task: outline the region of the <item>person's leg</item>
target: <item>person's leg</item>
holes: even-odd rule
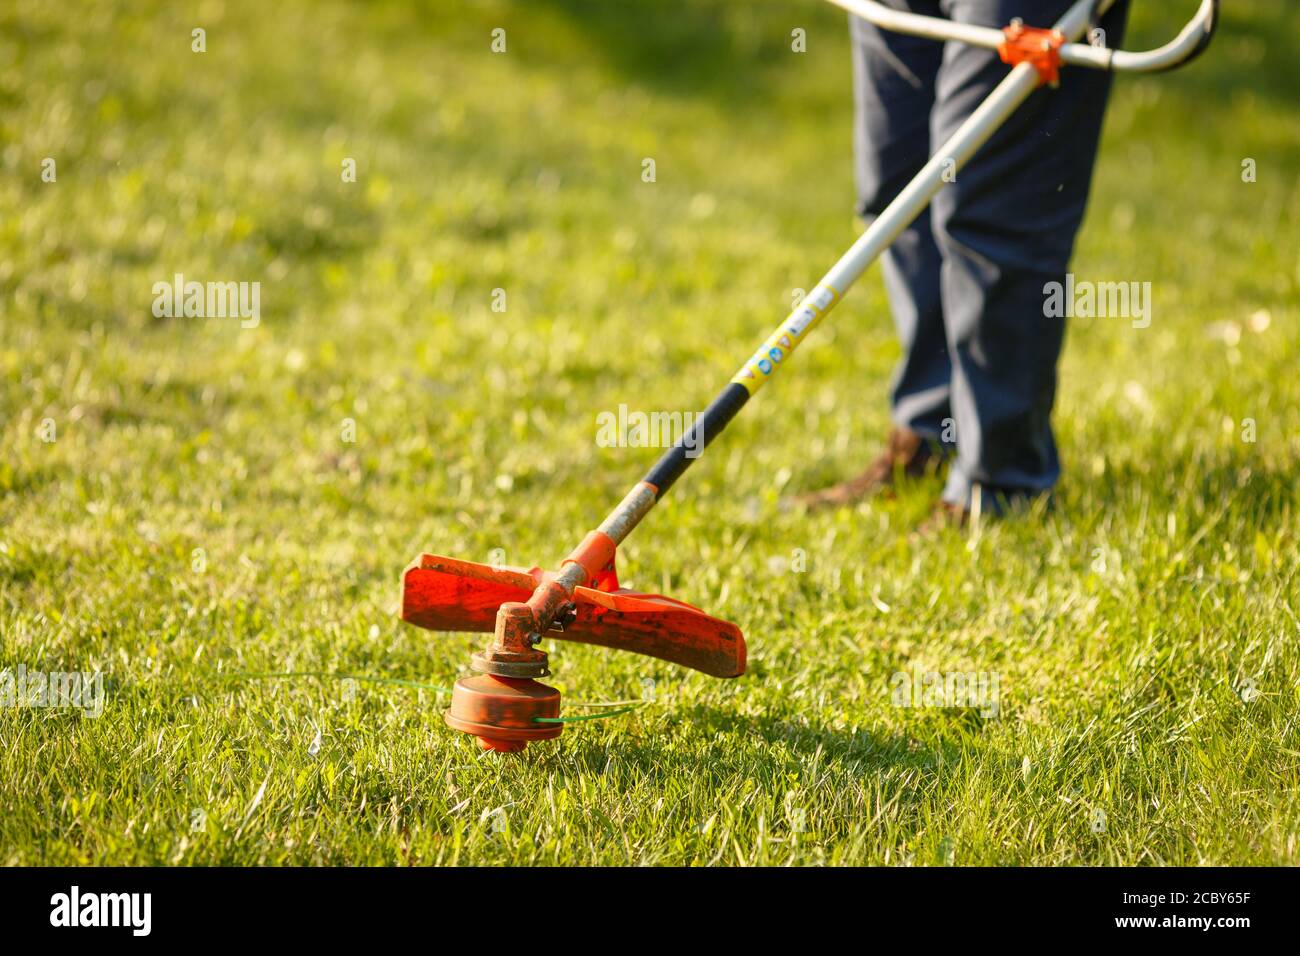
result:
[[[850,16],[855,100],[855,168],[858,196],[857,214],[869,221],[879,214],[928,160],[931,152],[930,116],[935,100],[935,83],[944,50],[941,43],[880,30],[860,18]],[[922,216],[882,255],[882,270],[903,355],[894,377],[891,393],[893,423],[936,442],[942,437],[944,420],[950,416],[948,397],[950,371],[939,291],[940,258],[928,217]],[[888,5],[926,15],[939,16],[939,0],[889,0]]]
[[[828,488],[796,496],[793,501],[812,507],[847,505],[890,486],[898,472],[915,477],[938,467],[938,445],[945,433],[944,422],[950,415],[948,398],[950,371],[939,292],[940,256],[928,219],[922,216],[882,255],[882,269],[903,354],[891,389],[893,427],[884,448],[862,473]],[[941,43],[882,31],[863,20],[850,16],[856,113],[854,143],[859,215],[869,221],[879,214],[927,161],[930,153],[930,117],[935,95],[935,79],[943,56]],[[939,15],[939,0],[886,0],[888,5],[928,15]]]
[[[1064,319],[1045,316],[1044,285],[1051,281],[1062,282],[1084,212],[1109,88],[1109,75],[1089,68],[1063,68],[1059,89],[1039,88],[936,198],[930,216],[942,257],[940,290],[952,369],[951,396],[958,450],[943,495],[947,503],[969,507],[974,483],[982,487],[984,508],[996,508],[998,498],[1047,492],[1059,478],[1059,461],[1050,422],[1056,387],[1056,365],[1064,337]],[[938,145],[957,128],[1009,71],[996,52],[946,43],[932,120],[932,137]],[[1001,27],[1020,16],[1028,25],[1048,27],[1070,4],[1065,0],[942,0],[943,11],[954,20]],[[1120,43],[1127,6],[1124,1],[1102,21],[1109,46]]]

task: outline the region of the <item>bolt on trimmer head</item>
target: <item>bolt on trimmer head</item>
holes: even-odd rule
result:
[[[620,589],[614,569],[615,549],[693,461],[788,358],[878,256],[886,250],[1011,114],[1042,85],[1056,85],[1061,67],[1081,67],[1119,72],[1158,72],[1187,63],[1207,47],[1217,22],[1219,0],[1203,0],[1195,16],[1172,42],[1151,51],[1131,52],[1078,42],[1116,0],[1076,0],[1050,29],[1027,27],[1018,20],[1000,30],[901,11],[872,0],[830,0],[884,30],[995,50],[1011,68],[1006,77],[959,127],[739,371],[688,431],[555,572],[478,564],[425,554],[407,568],[404,580],[402,619],[426,628],[451,631],[494,631],[492,642],[471,661],[479,675],[457,681],[446,723],[476,736],[486,750],[521,751],[530,740],[552,739],[561,733],[558,692],[535,680],[548,675],[547,655],[536,647],[546,636],[632,651],[723,677],[738,677],[745,669],[746,647],[738,627],[671,598]]]

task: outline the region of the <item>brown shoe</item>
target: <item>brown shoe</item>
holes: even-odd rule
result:
[[[916,533],[923,537],[934,536],[944,528],[969,529],[977,535],[981,526],[993,520],[1015,515],[1043,514],[1053,505],[1051,496],[1016,490],[990,492],[986,485],[972,484],[969,506],[955,504],[942,500],[936,501],[931,512],[916,528]]]
[[[928,516],[918,524],[915,530],[916,535],[923,538],[934,537],[947,528],[962,530],[970,525],[972,518],[971,510],[963,506],[941,500],[936,502]]]
[[[935,473],[942,462],[942,455],[935,450],[933,444],[909,429],[896,427],[889,433],[887,446],[862,474],[844,482],[816,491],[795,496],[790,500],[795,504],[810,508],[832,507],[848,505],[891,488],[899,476],[916,478]]]

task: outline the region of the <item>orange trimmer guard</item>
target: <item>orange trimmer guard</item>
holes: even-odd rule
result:
[[[559,629],[546,631],[545,638],[579,642],[642,654],[724,678],[741,676],[746,667],[746,645],[738,626],[714,617],[691,605],[661,595],[640,593],[619,587],[612,568],[595,579],[599,587],[577,587],[572,596],[576,614]],[[501,604],[527,601],[536,587],[553,576],[540,569],[488,565],[424,553],[407,568],[403,576],[402,619],[423,628],[441,631],[492,632]]]

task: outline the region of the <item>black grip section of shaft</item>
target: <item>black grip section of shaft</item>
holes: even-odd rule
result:
[[[663,495],[689,466],[726,426],[745,404],[751,395],[744,386],[734,382],[728,384],[673,447],[666,451],[643,480],[655,486],[658,498]]]

